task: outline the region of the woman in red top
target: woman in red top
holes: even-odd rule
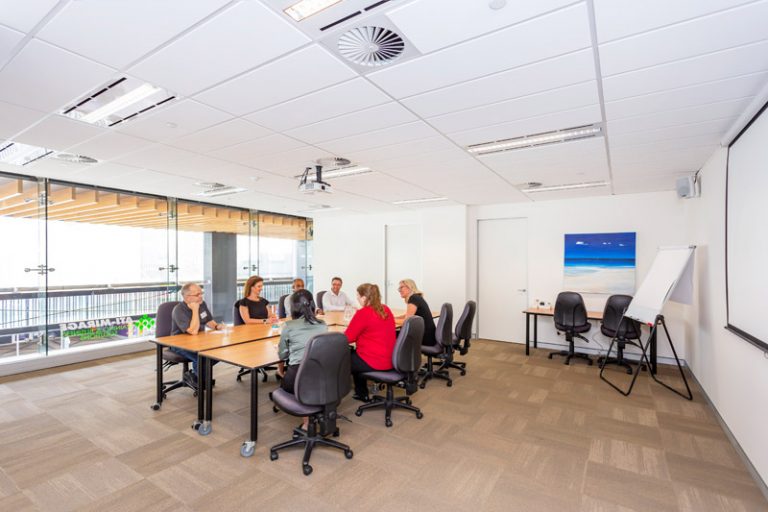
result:
[[[356,351],[352,353],[351,370],[355,385],[355,393],[352,398],[366,402],[369,401],[366,379],[360,375],[364,372],[392,369],[392,355],[396,339],[394,316],[389,308],[381,303],[381,298],[378,285],[366,283],[357,287],[358,300],[361,306],[352,319],[345,332],[350,343],[356,343]]]

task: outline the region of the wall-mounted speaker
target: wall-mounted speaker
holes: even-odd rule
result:
[[[679,198],[692,198],[699,197],[698,185],[697,180],[695,176],[689,176],[685,177],[681,177],[676,180],[676,191]]]

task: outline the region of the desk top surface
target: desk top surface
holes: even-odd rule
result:
[[[219,331],[209,330],[194,335],[180,334],[172,336],[160,337],[153,341],[164,346],[179,348],[196,352],[205,351],[272,337],[280,334],[280,329],[273,331],[270,324],[246,324],[237,326],[228,326],[224,329]]]
[[[533,314],[545,316],[554,316],[554,308],[529,308],[523,311],[523,313],[528,314]],[[603,316],[603,311],[587,311],[588,319],[593,320],[602,320]]]
[[[247,368],[257,368],[278,363],[280,359],[277,352],[277,346],[279,342],[279,336],[274,336],[267,338],[258,340],[247,343],[238,344],[205,351],[205,357]]]

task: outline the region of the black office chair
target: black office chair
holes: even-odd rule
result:
[[[436,343],[430,346],[424,345],[421,346],[421,353],[427,356],[427,362],[426,367],[423,371],[419,386],[423,389],[428,381],[434,378],[445,379],[448,387],[452,387],[452,381],[448,369],[448,364],[452,359],[453,346],[452,333],[452,305],[449,303],[444,303],[441,308],[440,318],[436,330]],[[436,369],[434,367],[434,357],[441,361],[441,365]]]
[[[179,388],[188,387],[197,395],[197,388],[189,381],[183,378],[189,371],[189,360],[183,356],[173,351],[168,348],[164,348],[162,354],[163,364],[161,368],[163,372],[167,371],[170,367],[182,364],[182,375],[179,380],[164,382],[162,388],[164,399],[166,393]],[[179,301],[169,301],[159,305],[155,320],[155,336],[158,337],[170,336],[172,331],[172,312],[175,306],[179,304]]]
[[[421,317],[413,316],[406,320],[400,330],[393,352],[392,358],[393,370],[365,372],[361,375],[365,378],[380,383],[386,384],[386,398],[378,395],[373,396],[371,402],[359,406],[355,414],[360,417],[365,409],[385,407],[385,426],[392,427],[391,412],[393,408],[403,408],[415,412],[418,420],[424,417],[419,408],[412,405],[410,395],[417,391],[417,372],[421,365],[421,343],[424,331],[424,321]],[[394,388],[395,384],[406,389],[406,396],[394,398]]]
[[[591,325],[587,318],[587,313],[585,305],[580,294],[573,292],[560,292],[557,297],[554,310],[554,322],[557,330],[565,333],[566,340],[569,345],[569,349],[557,352],[551,352],[548,357],[550,360],[554,355],[565,356],[565,360],[564,364],[569,365],[572,358],[582,358],[586,360],[590,366],[594,363],[587,354],[580,353],[576,353],[574,349],[574,338],[579,338],[589,343],[589,340],[580,334],[591,330]]]
[[[240,313],[238,303],[240,301],[236,301],[233,307],[234,308],[233,317],[233,326],[245,325]],[[258,372],[262,377],[262,382],[267,382],[268,378],[268,374],[267,371],[273,371],[278,369],[273,366],[258,368]],[[240,368],[240,369],[236,377],[236,382],[241,382],[243,376],[251,375],[251,368]],[[279,376],[276,375],[276,380],[280,380]]]
[[[641,338],[641,328],[639,322],[628,318],[622,318],[632,300],[632,296],[624,295],[613,295],[608,298],[604,309],[601,330],[602,334],[612,339],[611,346],[615,341],[617,348],[617,357],[602,356],[598,358],[598,365],[602,367],[609,364],[615,364],[626,369],[627,374],[632,374],[633,368],[624,358],[624,350],[627,343],[637,346],[640,344],[634,342]],[[607,354],[611,352],[610,346]]]
[[[317,308],[323,310],[323,298],[326,293],[326,291],[321,291],[317,292],[316,297],[317,302],[316,304]]]
[[[467,354],[471,344],[471,331],[476,311],[476,301],[468,301],[456,325],[454,334],[452,340],[454,352],[458,351],[462,356]],[[462,376],[466,374],[466,362],[452,361],[447,366],[460,370]]]
[[[277,307],[277,313],[279,318],[285,318],[288,316],[285,307],[285,299],[291,294],[287,294],[280,296]]]
[[[352,459],[353,453],[349,446],[326,437],[331,436],[337,437],[339,433],[336,423],[338,416],[336,409],[341,400],[348,394],[351,388],[351,358],[347,340],[343,333],[325,333],[313,337],[308,343],[296,376],[294,395],[281,388],[274,390],[271,397],[275,405],[288,414],[295,416],[309,416],[308,432],[294,430],[293,439],[270,447],[270,457],[272,461],[278,459],[278,451],[286,448],[303,445],[305,449],[302,465],[304,475],[312,474],[312,468],[309,462],[313,450],[316,445],[324,445],[343,450],[347,459]]]

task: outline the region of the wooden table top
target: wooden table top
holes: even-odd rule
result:
[[[322,319],[330,326],[349,326],[349,321],[344,319],[344,311],[331,311],[317,317]],[[395,317],[395,323],[397,328],[401,328],[405,320],[404,318],[397,318],[405,314],[405,310],[399,310],[391,309]],[[433,318],[439,318],[439,311],[432,311]]]
[[[554,308],[529,308],[523,311],[523,313],[528,314],[535,314],[545,316],[554,316]],[[593,320],[603,320],[603,311],[587,311],[587,315],[588,319]]]
[[[224,329],[219,331],[209,330],[194,335],[184,334],[157,338],[154,342],[164,346],[179,348],[195,352],[206,351],[214,349],[272,337],[280,334],[280,328],[276,331],[271,329],[271,324],[247,324],[236,326],[228,326]]]
[[[247,343],[234,345],[205,351],[205,357],[247,368],[257,368],[278,363],[280,359],[277,352],[277,348],[279,341],[279,335]]]

